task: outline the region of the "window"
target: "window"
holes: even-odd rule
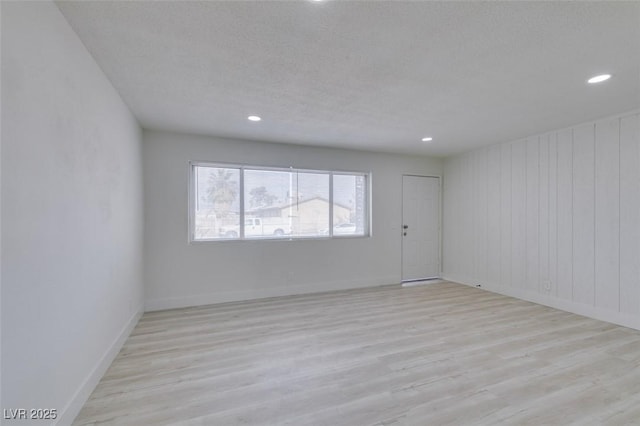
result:
[[[366,180],[364,175],[346,174],[335,174],[333,177],[333,235],[354,235],[363,236],[367,234],[366,207]]]
[[[217,240],[321,238],[369,235],[368,175],[363,173],[341,172],[294,169],[261,168],[246,166],[233,166],[199,163],[191,163],[191,215],[190,219],[192,240],[198,241]]]
[[[238,196],[240,192],[240,169],[234,168],[228,168],[194,167],[195,195],[194,199],[195,225],[194,235],[195,239],[239,238],[240,234],[240,205]]]

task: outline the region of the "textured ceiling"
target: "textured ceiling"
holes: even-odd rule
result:
[[[331,1],[123,2],[57,2],[58,6],[141,123],[142,127],[256,140],[445,156],[485,144],[507,141],[640,107],[640,2],[469,2]],[[594,86],[585,84],[587,78],[604,71],[615,75],[609,82]],[[264,119],[254,124],[245,118],[255,113]],[[424,136],[435,137],[429,145],[419,140]]]

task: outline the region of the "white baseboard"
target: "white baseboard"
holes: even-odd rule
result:
[[[640,330],[640,316],[632,315],[612,311],[559,298],[519,288],[495,286],[486,283],[482,283],[480,289],[524,300],[591,318],[627,327]],[[453,276],[445,276],[443,279],[477,288],[477,283],[473,283],[468,280]]]
[[[145,312],[187,307],[260,299],[272,297],[317,293],[329,291],[371,287],[394,284],[399,284],[399,277],[395,276],[393,277],[387,277],[363,280],[339,281],[298,285],[281,286],[259,289],[254,289],[234,291],[220,291],[213,293],[171,298],[162,298],[150,299],[145,302]]]
[[[433,279],[428,279],[416,281],[412,281],[404,282],[402,283],[402,287],[411,287],[418,286],[427,285],[445,282],[445,280],[438,278],[431,278]]]
[[[95,388],[119,352],[125,342],[138,322],[143,313],[143,306],[139,306],[137,310],[125,325],[111,344],[108,349],[74,394],[70,402],[60,411],[58,420],[53,424],[57,426],[64,426],[71,425]]]

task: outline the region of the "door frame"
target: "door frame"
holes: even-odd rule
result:
[[[443,244],[442,240],[443,234],[443,177],[440,175],[424,175],[412,173],[403,173],[401,176],[401,191],[400,210],[401,214],[400,223],[400,234],[399,232],[401,252],[400,263],[401,273],[400,282],[403,283],[426,281],[426,279],[415,279],[403,280],[403,267],[404,245],[402,241],[403,236],[404,208],[404,176],[431,178],[437,178],[439,183],[438,186],[439,191],[438,198],[439,205],[438,212],[438,277],[432,279],[438,279],[442,278],[443,256]]]

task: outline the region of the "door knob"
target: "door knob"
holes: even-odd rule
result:
[[[403,225],[403,229],[408,229],[408,225]]]

